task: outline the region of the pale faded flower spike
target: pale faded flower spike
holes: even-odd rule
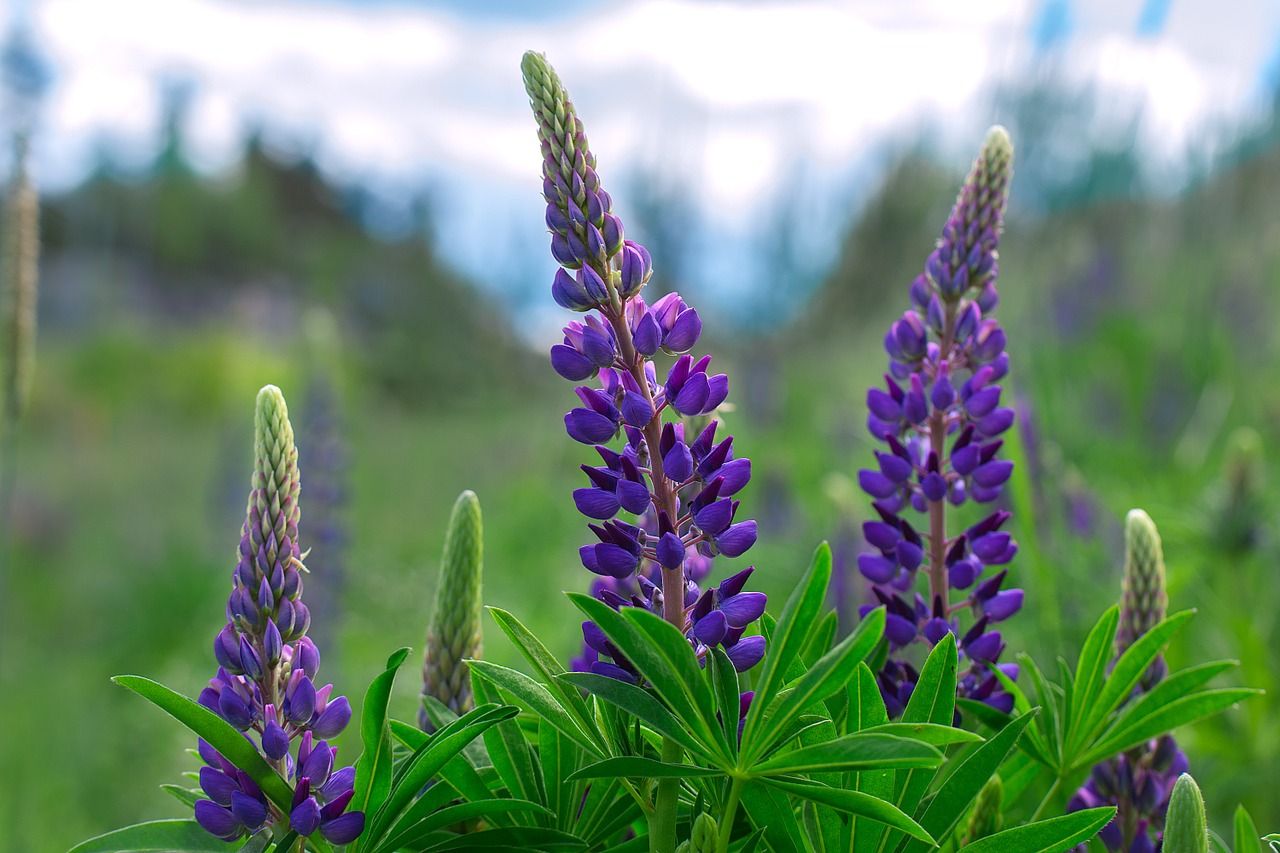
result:
[[[434,697],[457,714],[463,714],[474,707],[468,668],[464,661],[479,658],[482,652],[482,597],[483,531],[480,504],[474,492],[464,491],[454,504],[445,541],[432,619],[427,630],[422,671],[423,685],[422,695]],[[424,707],[419,708],[419,725],[425,731],[432,731],[433,727]]]
[[[25,410],[34,375],[39,247],[39,199],[28,170],[28,146],[26,136],[19,135],[15,140],[15,156],[14,173],[5,212],[3,245],[5,365],[4,370],[4,403],[8,429],[12,429]]]

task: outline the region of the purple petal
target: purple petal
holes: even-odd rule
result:
[[[330,738],[335,737],[343,731],[349,723],[352,716],[352,709],[346,696],[341,696],[328,704],[312,726],[312,730],[316,736],[323,738]]]
[[[596,674],[633,684],[637,683],[636,677],[625,669],[607,661],[598,661],[591,664],[591,671]]]
[[[745,553],[755,542],[757,538],[757,524],[753,519],[732,525],[725,532],[718,535],[714,538],[715,545],[718,552],[726,557],[733,558]]]
[[[616,494],[597,488],[581,488],[573,490],[573,499],[578,511],[587,517],[598,520],[606,520],[615,516],[620,508],[620,503]]]
[[[251,831],[256,831],[266,819],[267,811],[265,803],[255,797],[235,790],[232,794],[231,814]]]
[[[285,731],[275,720],[271,719],[267,721],[262,734],[261,740],[263,752],[271,759],[278,760],[284,757],[289,752],[290,739]]]
[[[1020,589],[1011,589],[999,592],[993,597],[983,602],[982,611],[991,622],[999,622],[1015,614],[1022,608],[1024,600],[1024,591]]]
[[[679,314],[670,331],[663,337],[662,348],[672,355],[688,352],[696,343],[702,331],[702,323],[695,309],[687,309]]]
[[[897,562],[878,554],[860,554],[857,559],[859,571],[868,579],[879,584],[887,583],[893,578],[897,571]]]
[[[598,369],[596,365],[587,357],[572,347],[560,344],[552,347],[550,353],[552,367],[559,375],[570,381],[582,381],[595,375]]]
[[[639,558],[628,550],[617,545],[609,543],[602,543],[591,547],[594,557],[594,566],[588,565],[588,569],[598,574],[610,576],[621,579],[628,577],[635,572],[639,564]]]
[[[200,787],[204,794],[220,806],[230,806],[232,793],[240,789],[234,779],[225,773],[210,766],[201,767],[199,774]]]
[[[289,816],[290,828],[297,832],[299,836],[306,837],[313,833],[320,826],[320,808],[316,800],[312,797],[308,797],[301,803],[292,809]]]
[[[743,628],[752,622],[760,618],[766,608],[767,596],[761,592],[742,592],[722,600],[719,606],[731,626],[735,628]]]
[[[728,635],[729,627],[726,615],[721,610],[714,610],[702,618],[697,620],[693,626],[694,637],[707,646],[718,645]]]
[[[612,439],[618,428],[618,424],[602,414],[583,408],[575,408],[564,417],[566,430],[570,437],[579,442],[592,445],[606,443]]]
[[[363,812],[356,811],[346,813],[328,822],[322,823],[320,830],[322,836],[332,844],[347,845],[361,834],[365,826],[365,816]]]
[[[621,507],[632,513],[637,514],[643,513],[649,507],[651,500],[651,494],[646,484],[629,480],[620,480],[616,487],[616,494]]]
[[[984,488],[995,488],[1000,486],[1008,480],[1012,473],[1013,467],[1013,462],[1008,460],[994,460],[980,466],[972,472],[972,478],[975,484]]]
[[[669,404],[681,415],[690,416],[695,416],[702,413],[710,393],[708,379],[705,373],[695,373],[690,375],[673,399],[668,391]]]
[[[229,810],[209,800],[200,800],[195,803],[194,812],[195,818],[202,828],[224,841],[234,841],[240,838],[244,832],[244,826]]]
[[[880,472],[867,469],[863,469],[858,472],[858,484],[864,491],[875,498],[887,498],[899,491],[899,484],[894,482]]]
[[[701,530],[708,534],[713,536],[726,530],[732,521],[734,509],[734,502],[729,499],[720,499],[713,502],[694,513],[694,521]]]
[[[761,636],[752,636],[743,638],[730,648],[726,649],[726,654],[737,672],[743,672],[755,666],[763,657],[765,650],[765,639]]]
[[[656,554],[657,562],[664,568],[671,570],[677,569],[683,564],[686,552],[685,546],[676,534],[669,532],[662,535],[656,547]]]

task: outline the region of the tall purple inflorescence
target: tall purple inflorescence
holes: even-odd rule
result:
[[[1004,128],[992,128],[964,184],[938,244],[910,289],[911,309],[892,325],[883,342],[890,359],[884,387],[868,391],[868,429],[888,450],[876,452],[877,468],[859,471],[859,484],[873,499],[878,518],[864,523],[864,537],[875,550],[858,556],[858,569],[872,583],[876,604],[862,608],[863,615],[875,606],[884,606],[891,656],[879,674],[880,687],[891,716],[902,712],[919,675],[911,664],[892,655],[916,641],[932,646],[950,631],[971,666],[961,674],[960,693],[1008,712],[1013,702],[990,669],[1005,648],[999,631],[991,628],[1022,608],[1023,590],[1003,588],[1006,570],[986,575],[988,568],[1009,564],[1018,547],[1001,528],[1011,515],[999,509],[961,532],[947,536],[947,507],[995,501],[1012,472],[1012,463],[998,458],[1002,435],[1014,422],[1014,409],[1001,406],[1001,379],[1009,372],[1004,333],[992,315],[996,307],[997,250],[1012,169],[1012,146]],[[966,608],[972,612],[973,622],[962,634],[957,615]],[[914,591],[921,570],[928,578],[928,597]],[[1000,669],[1016,679],[1017,665],[1001,664]],[[924,524],[913,523],[909,510],[924,516]],[[953,603],[952,589],[965,594]]]
[[[213,835],[230,842],[269,825],[289,827],[305,838],[318,830],[330,843],[346,844],[364,829],[364,813],[344,812],[353,795],[354,767],[335,768],[336,750],[327,743],[349,723],[353,711],[346,697],[331,697],[333,685],[314,686],[320,660],[317,648],[306,635],[311,616],[301,600],[303,567],[298,541],[300,479],[293,433],[281,391],[268,385],[258,394],[255,421],[255,467],[225,626],[213,642],[219,669],[197,700],[247,736],[286,781],[293,781],[294,797],[288,815],[269,802],[257,785],[203,740],[198,741],[199,754],[207,766],[200,768],[200,786],[207,798],[195,803],[196,820]]]
[[[577,509],[589,518],[596,541],[579,549],[583,566],[599,576],[594,593],[608,605],[646,607],[681,629],[699,654],[720,645],[739,671],[755,665],[764,653],[763,637],[744,637],[745,629],[764,612],[765,594],[743,591],[750,567],[704,592],[696,584],[707,573],[706,561],[717,555],[738,557],[756,542],[756,522],[736,519],[740,503],[734,497],[750,480],[750,461],[733,455],[732,436],[717,440],[717,420],[707,419],[727,397],[727,376],[710,372],[710,358],[690,356],[703,328],[697,312],[673,292],[648,305],[639,294],[653,272],[650,256],[640,244],[627,239],[597,175],[582,125],[556,73],[539,53],[528,52],[522,62],[523,79],[536,117],[543,156],[543,190],[553,258],[559,263],[551,294],[560,306],[587,315],[565,326],[563,343],[551,348],[552,367],[570,382],[598,381],[575,389],[582,405],[565,415],[566,430],[573,439],[594,446],[602,464],[581,466],[588,484],[572,493]],[[590,621],[583,626],[587,649],[578,666],[633,682],[638,674]],[[675,358],[661,383],[654,359],[660,352]],[[607,446],[620,433],[626,439],[617,450]],[[623,511],[637,517],[633,523],[617,518]]]

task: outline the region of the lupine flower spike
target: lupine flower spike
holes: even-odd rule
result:
[[[1068,811],[1115,804],[1117,815],[1098,835],[1111,853],[1153,853],[1159,848],[1166,825],[1166,814],[1175,782],[1188,768],[1188,759],[1171,735],[1164,735],[1121,755],[1095,765],[1088,780],[1075,792],[1068,805]],[[1137,639],[1165,618],[1167,606],[1166,576],[1160,536],[1149,515],[1140,509],[1131,510],[1126,517],[1126,562],[1122,588],[1120,621],[1115,642],[1115,655],[1118,659]],[[1135,693],[1147,692],[1167,674],[1163,658],[1158,658],[1144,675]]]
[[[1166,617],[1167,601],[1165,567],[1160,536],[1150,516],[1142,509],[1132,509],[1126,517],[1126,561],[1122,585],[1120,620],[1115,641],[1115,657],[1119,658],[1134,642]],[[1144,675],[1141,688],[1148,691],[1167,671],[1161,656]]]
[[[202,739],[197,746],[205,765],[198,776],[206,798],[195,803],[195,817],[202,827],[228,842],[270,827],[284,827],[306,837],[318,831],[330,843],[347,844],[363,831],[366,816],[358,811],[344,812],[353,795],[354,767],[336,768],[336,749],[328,745],[349,723],[353,711],[346,697],[332,697],[333,685],[315,686],[320,661],[319,650],[306,635],[311,617],[301,599],[303,566],[298,538],[300,479],[294,438],[283,396],[276,386],[265,386],[258,395],[255,419],[255,468],[227,613],[228,622],[213,642],[219,669],[197,700],[243,733],[285,780],[293,783],[295,795],[287,815],[268,800],[258,786]]]
[[[1193,777],[1184,773],[1176,780],[1169,804],[1165,835],[1162,850],[1166,853],[1208,853],[1209,843],[1205,806],[1202,794]]]
[[[564,308],[587,315],[563,328],[563,342],[550,350],[552,367],[569,382],[597,381],[574,389],[582,405],[565,415],[566,432],[576,440],[594,447],[602,464],[581,466],[588,483],[572,495],[598,541],[580,548],[582,565],[599,577],[594,594],[612,607],[635,606],[650,609],[681,629],[700,657],[719,644],[740,671],[759,662],[765,650],[761,636],[744,637],[744,632],[764,611],[765,595],[744,590],[751,567],[703,592],[696,586],[714,555],[739,556],[755,544],[756,522],[738,519],[738,493],[750,480],[750,461],[735,456],[730,435],[717,440],[714,419],[695,433],[695,420],[711,414],[727,399],[728,376],[710,371],[710,358],[690,355],[703,329],[698,313],[673,292],[648,305],[639,294],[652,274],[652,261],[642,245],[626,238],[608,193],[603,189],[581,120],[554,70],[540,54],[528,52],[522,62],[524,81],[537,123],[543,159],[543,188],[552,255],[560,266],[551,285],[552,298]],[[616,678],[635,682],[639,676],[592,622],[583,625],[587,653],[575,665]],[[674,358],[662,382],[655,360],[661,353]],[[619,435],[624,439],[619,449],[608,446]],[[617,518],[622,511],[636,517],[632,522]]]
[[[479,502],[474,492],[464,491],[458,498],[453,508],[446,537],[432,619],[427,630],[422,674],[423,682],[422,696],[432,696],[460,715],[474,707],[468,668],[464,660],[480,658],[482,650],[481,614],[482,610],[482,520]],[[420,707],[418,719],[420,728],[429,732],[434,729],[424,707]]]
[[[883,342],[890,359],[883,387],[868,390],[868,429],[887,449],[876,453],[877,467],[859,471],[859,486],[872,497],[876,518],[864,524],[864,538],[875,549],[858,557],[858,569],[871,583],[876,603],[862,608],[862,614],[884,605],[891,656],[879,674],[880,688],[891,716],[902,711],[919,675],[911,664],[895,654],[917,641],[932,646],[949,632],[957,635],[961,653],[972,665],[960,677],[960,693],[1008,712],[1014,703],[990,669],[1005,648],[1001,633],[993,627],[1016,613],[1024,603],[1022,589],[1003,589],[1008,565],[1018,548],[1003,528],[1011,514],[999,509],[967,529],[948,535],[947,508],[995,501],[1012,472],[1012,462],[1000,459],[1001,435],[1014,423],[1014,409],[1001,405],[1002,381],[1009,369],[1004,333],[992,315],[997,306],[997,250],[1012,169],[1012,146],[1004,128],[992,128],[964,184],[938,244],[908,292],[912,308],[892,325]],[[921,571],[927,577],[927,597],[914,590]],[[967,608],[973,616],[969,627],[962,631],[958,615]],[[1016,679],[1016,664],[999,664],[1005,674]],[[964,595],[953,602],[952,590]]]

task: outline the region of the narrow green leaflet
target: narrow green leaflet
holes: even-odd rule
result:
[[[545,684],[557,694],[563,707],[572,714],[582,728],[593,736],[599,744],[603,744],[603,736],[595,726],[593,716],[581,694],[575,689],[566,689],[556,678],[567,671],[563,664],[513,615],[499,608],[489,607],[489,611],[502,630],[540,676]]]
[[[521,672],[483,660],[469,661],[472,672],[477,672],[494,685],[509,694],[520,704],[557,729],[587,751],[598,756],[604,755],[596,741],[585,733],[551,692],[543,685]]]
[[[493,815],[524,811],[540,811],[550,815],[542,806],[528,801],[509,799],[463,803],[434,810],[431,814],[413,822],[405,822],[403,830],[398,826],[395,832],[379,849],[389,851],[399,850],[419,842],[431,833],[455,824],[480,818],[487,820]]]
[[[640,687],[593,673],[566,673],[558,679],[580,688],[634,716],[663,736],[672,738],[692,753],[710,761],[708,751],[689,732],[666,707],[649,693]]]
[[[138,824],[115,830],[85,841],[71,849],[68,853],[147,853],[165,851],[172,853],[226,853],[237,850],[238,845],[224,842],[215,837],[193,820],[162,820]]]
[[[1076,752],[1078,748],[1086,745],[1093,739],[1104,724],[1107,717],[1127,699],[1150,665],[1173,636],[1194,614],[1194,610],[1187,610],[1170,616],[1136,639],[1118,660],[1095,702],[1085,705],[1086,722],[1078,729],[1078,739],[1067,744],[1070,752]]]
[[[1106,807],[1078,811],[1070,814],[1012,828],[978,840],[964,848],[965,853],[1060,853],[1094,836],[1115,814],[1115,807]]]
[[[839,615],[834,609],[827,612],[810,633],[808,643],[800,655],[806,666],[812,667],[815,662],[830,651],[836,636],[839,620]]]
[[[937,746],[949,745],[959,743],[982,743],[982,737],[966,730],[934,723],[886,723],[862,729],[861,734],[888,734],[911,739]]]
[[[408,655],[409,648],[401,648],[389,657],[384,672],[375,677],[367,690],[361,713],[360,728],[363,750],[355,766],[354,794],[350,808],[372,815],[382,807],[390,793],[392,776],[392,750],[390,728],[388,720],[388,703],[397,670]],[[352,843],[353,851],[366,850],[370,833],[366,832]]]
[[[699,708],[700,703],[690,693],[682,678],[674,669],[664,653],[658,649],[650,638],[628,619],[602,602],[588,596],[574,593],[568,595],[578,608],[599,627],[637,669],[686,728],[700,740],[710,745],[717,744],[719,740]],[[699,674],[696,683],[705,688]]]
[[[786,682],[786,677],[791,664],[796,661],[806,644],[810,627],[816,623],[823,607],[832,569],[830,546],[824,542],[815,551],[810,567],[793,592],[769,641],[757,683],[756,694],[746,718],[743,742],[757,743],[757,730],[764,722],[765,712]]]
[[[682,778],[722,776],[726,775],[725,771],[713,768],[709,769],[691,765],[672,763],[665,763],[654,759],[637,756],[620,756],[595,763],[581,768],[570,776],[570,780],[628,777],[653,778]]]
[[[1262,690],[1251,688],[1222,688],[1200,691],[1175,699],[1162,707],[1153,709],[1144,717],[1130,722],[1128,713],[1122,716],[1113,734],[1107,736],[1075,763],[1076,767],[1089,766],[1112,755],[1140,744],[1180,726],[1213,716],[1245,699],[1262,694]]]
[[[727,757],[730,752],[729,743],[715,717],[715,701],[710,687],[704,678],[702,668],[688,640],[680,630],[659,616],[642,608],[627,607],[622,609],[623,618],[633,624],[650,642],[666,661],[679,680],[680,686],[692,701],[706,729],[712,733],[714,742],[719,746],[722,755]]]
[[[741,803],[752,825],[763,831],[767,848],[777,851],[801,851],[806,849],[801,828],[795,816],[790,799],[786,793],[775,787],[767,786],[759,781],[751,781],[742,786]]]
[[[176,785],[167,783],[160,786],[162,790],[174,797],[188,807],[194,807],[195,802],[200,799],[204,798],[199,789],[191,789]]]
[[[1263,853],[1259,834],[1251,817],[1243,806],[1239,806],[1234,814],[1233,825],[1233,847],[1234,853]]]
[[[189,698],[147,678],[133,675],[120,675],[112,680],[143,697],[172,716],[211,745],[226,759],[250,776],[273,804],[287,812],[292,800],[293,793],[289,786],[244,736],[218,715]]]
[[[738,675],[723,649],[715,645],[709,650],[706,660],[706,672],[713,689],[720,718],[720,722],[731,757],[736,757],[739,749],[738,728],[740,717],[741,698]]]
[[[366,830],[360,837],[361,849],[377,850],[382,849],[383,838],[435,774],[468,743],[494,725],[515,715],[518,709],[510,706],[481,705],[436,733],[398,769],[385,800],[369,820]]]
[[[987,742],[969,754],[939,788],[919,819],[922,827],[936,838],[949,837],[983,787],[1015,748],[1016,742],[1033,718],[1034,711],[1013,720]],[[902,853],[923,853],[928,847],[917,842],[907,842]]]
[[[859,666],[874,649],[882,637],[885,621],[885,612],[882,607],[870,612],[854,631],[833,649],[817,661],[795,684],[789,697],[768,720],[758,735],[749,741],[744,731],[744,740],[748,745],[742,748],[743,753],[753,761],[774,745],[794,718],[832,694],[843,689],[854,676]]]
[[[903,713],[902,723],[930,723],[949,726],[953,721],[957,680],[958,654],[953,633],[947,633],[935,646],[926,660],[914,689]],[[895,781],[896,803],[905,812],[913,815],[933,775],[920,770],[897,774]]]
[[[510,796],[545,803],[545,792],[542,787],[541,773],[536,769],[533,751],[518,722],[508,719],[483,732],[484,741],[494,768],[507,788]],[[473,690],[477,702],[496,703],[499,698],[497,690],[478,671],[472,671]]]
[[[1102,690],[1119,620],[1119,605],[1112,605],[1091,629],[1080,652],[1075,672],[1075,689],[1067,715],[1068,724],[1063,739],[1068,744],[1074,743],[1082,726],[1087,723],[1096,708]],[[1047,714],[1042,720],[1042,724],[1049,726],[1051,721]],[[1048,694],[1040,693],[1042,703],[1048,701]],[[1050,727],[1050,741],[1055,740]]]
[[[531,853],[556,853],[585,850],[587,845],[582,840],[571,834],[552,829],[533,827],[520,827],[513,829],[494,829],[454,836],[423,848],[423,853],[444,853],[448,851],[504,851],[527,851]]]
[[[751,774],[758,776],[771,776],[800,773],[856,771],[879,769],[914,768],[930,768],[938,766],[943,760],[942,753],[930,745],[906,738],[883,734],[854,733],[828,742],[787,752],[751,767]]]
[[[934,846],[934,838],[919,824],[891,803],[865,793],[824,786],[770,778],[764,783],[798,797],[833,808],[840,811],[890,826],[924,842],[929,846]]]

